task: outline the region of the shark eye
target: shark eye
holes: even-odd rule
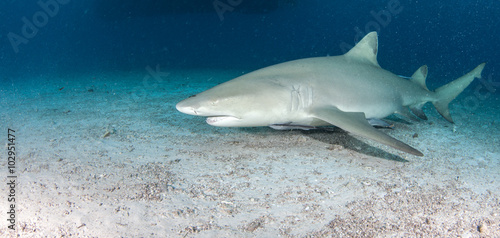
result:
[[[192,95],[187,98],[192,98],[198,96],[196,95]]]

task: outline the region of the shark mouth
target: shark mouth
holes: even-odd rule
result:
[[[238,121],[240,121],[240,118],[235,117],[231,116],[211,116],[213,117],[208,117],[206,120],[207,124],[214,126],[219,126],[226,127],[235,126]]]

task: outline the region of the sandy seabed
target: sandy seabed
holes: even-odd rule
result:
[[[1,139],[5,145],[1,151],[2,197],[0,203],[0,236],[41,237],[45,236],[104,237],[459,237],[500,237],[500,106],[499,93],[475,99],[471,88],[452,103],[451,108],[456,124],[451,124],[439,116],[429,104],[425,108],[429,121],[411,120],[390,117],[396,128],[384,131],[422,151],[425,157],[412,156],[374,142],[350,135],[340,130],[292,131],[276,131],[269,128],[218,128],[207,125],[203,118],[180,114],[174,107],[178,101],[239,75],[242,71],[175,70],[158,82],[150,78],[146,84],[147,72],[129,73],[99,73],[86,75],[39,77],[5,82],[0,86],[1,108]],[[8,229],[7,128],[16,130],[16,231]],[[466,102],[480,102],[470,106]]]

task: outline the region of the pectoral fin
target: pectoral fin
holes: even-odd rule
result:
[[[368,123],[364,113],[360,112],[345,112],[340,110],[335,107],[326,107],[322,108],[318,108],[311,111],[312,115],[318,119],[322,120],[338,127],[344,130],[363,137],[374,140],[381,143],[392,147],[405,152],[418,156],[424,156],[421,152],[402,142],[393,138],[382,132],[373,127]]]

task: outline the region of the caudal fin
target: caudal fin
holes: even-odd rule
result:
[[[472,71],[457,79],[435,90],[435,92],[437,95],[437,100],[433,102],[433,104],[439,113],[447,120],[452,123],[453,123],[448,107],[449,103],[459,95],[475,78],[481,78],[481,73],[486,63],[482,63],[473,70]]]

